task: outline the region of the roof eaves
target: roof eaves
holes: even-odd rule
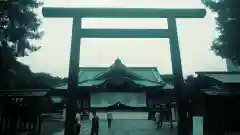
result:
[[[149,79],[147,79],[144,77],[138,74],[131,71],[130,72],[127,66],[126,68],[126,72],[128,72],[134,76],[135,76],[141,80],[147,80]],[[93,79],[99,79],[99,77],[105,74],[110,71],[115,67],[113,66],[112,66],[108,68],[109,69],[105,71],[96,75]],[[151,80],[149,80],[149,81],[150,81]]]
[[[198,75],[202,75],[209,74],[240,74],[240,71],[204,71],[202,72],[194,72]]]
[[[151,71],[152,71],[153,74],[156,80],[157,80],[158,82],[163,82],[163,79],[161,77],[158,71],[158,75],[154,72],[156,70],[152,69]],[[159,76],[158,75],[159,75]]]
[[[89,70],[87,69],[92,70],[106,69],[110,67],[111,67],[111,65],[108,67],[79,67],[80,70]],[[133,70],[136,69],[149,69],[147,70],[153,69],[157,69],[157,67],[133,67],[130,66],[126,68],[133,69]]]

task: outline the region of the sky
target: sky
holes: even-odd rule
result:
[[[161,74],[171,74],[172,72],[170,54],[170,47],[168,39],[111,39],[103,38],[101,39],[81,39],[80,54],[80,66],[110,66],[116,58],[120,58],[126,66],[157,67]],[[197,19],[178,19],[177,22],[179,41],[184,75],[192,74],[197,71],[226,71],[226,62],[221,57],[217,57],[210,49],[211,44],[218,33],[214,30],[216,26],[214,18],[215,14],[207,9],[207,14],[205,18]],[[41,40],[32,42],[43,47],[40,50],[32,53],[28,56],[20,58],[18,59],[25,64],[29,65],[33,72],[44,72],[52,74],[53,76],[66,77],[68,74],[71,38],[71,31],[72,19],[48,18],[43,18],[41,11],[41,8],[37,12],[43,20],[41,28],[44,30],[45,34]],[[42,0],[45,7],[96,7],[141,8],[205,8],[201,1],[202,0]],[[82,27],[87,28],[167,28],[167,24],[166,19],[115,19],[85,18],[82,23]]]

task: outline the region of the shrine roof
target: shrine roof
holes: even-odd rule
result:
[[[85,81],[79,82],[78,84],[79,88],[81,86],[97,86],[102,84],[108,81],[109,80],[87,80]],[[160,83],[154,82],[143,80],[132,80],[133,82],[134,83],[141,86],[157,86],[159,85],[160,86],[164,84]],[[69,88],[67,86],[67,84],[61,84],[63,85],[59,85],[55,86],[55,88],[60,89],[65,89]],[[171,85],[167,85],[163,88],[167,88],[169,89],[173,87]]]
[[[228,72],[225,71],[221,72],[196,72],[196,74],[200,76],[204,76],[214,79],[223,83],[240,83],[240,72]]]
[[[19,90],[14,91],[8,90],[10,91],[0,91],[0,98],[1,96],[14,97],[33,97],[38,96],[36,97],[41,96],[39,97],[44,96],[47,94],[47,91],[26,91],[28,90],[24,91],[21,90],[17,91]]]
[[[111,77],[115,75],[119,75],[118,73],[120,72],[127,76],[128,77],[134,80],[134,79],[138,80],[139,79],[144,79],[146,80],[159,82],[163,81],[157,68],[155,67],[128,67],[122,63],[120,59],[118,59],[109,67],[80,67],[79,76],[79,81],[82,81],[91,79],[95,78],[97,79],[106,78],[104,79]]]
[[[78,86],[94,86],[102,84],[107,81],[113,78],[122,78],[130,80],[134,83],[140,86],[160,86],[164,85],[164,80],[163,80],[161,75],[156,67],[128,67],[122,63],[120,59],[116,59],[114,63],[109,67],[80,67],[79,75]],[[67,84],[63,84],[61,85],[55,86],[55,88],[60,89],[67,89]],[[172,87],[168,85],[167,87]]]

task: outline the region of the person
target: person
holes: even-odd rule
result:
[[[111,128],[112,120],[113,120],[113,116],[111,112],[108,112],[107,115],[108,128]]]
[[[155,114],[155,119],[156,129],[159,129],[160,127],[160,114],[161,113],[157,112]]]
[[[161,116],[161,113],[160,112],[156,112],[155,116],[156,120],[156,123],[155,123],[157,127],[155,128],[157,129],[161,128],[163,124],[163,120]]]
[[[163,112],[158,113],[160,114],[159,119],[160,129],[163,125],[163,121],[164,117],[165,116]]]
[[[76,117],[75,117],[78,122],[80,122],[81,118],[81,117],[80,113],[76,113]]]
[[[92,124],[91,135],[98,135],[99,129],[99,118],[100,117],[96,116],[96,112],[93,112]]]
[[[78,135],[80,133],[81,125],[77,119],[75,119],[75,135]]]

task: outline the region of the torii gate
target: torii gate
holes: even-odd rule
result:
[[[172,63],[172,68],[173,74],[175,78],[174,83],[174,88],[177,93],[178,113],[179,118],[178,123],[178,135],[187,135],[188,133],[186,125],[183,123],[186,121],[185,102],[183,96],[183,90],[184,84],[183,80],[181,60],[179,46],[177,30],[176,22],[176,18],[203,18],[206,14],[206,9],[162,9],[150,8],[152,9],[144,8],[60,8],[44,7],[42,12],[44,17],[65,18],[73,18],[72,31],[72,35],[69,70],[68,89],[69,96],[68,98],[66,119],[65,126],[65,135],[74,135],[74,122],[76,111],[76,104],[75,91],[78,86],[78,72],[79,68],[80,46],[80,39],[83,38],[169,38],[170,42],[171,59]],[[81,29],[81,22],[82,18],[167,18],[168,24],[168,29]]]

